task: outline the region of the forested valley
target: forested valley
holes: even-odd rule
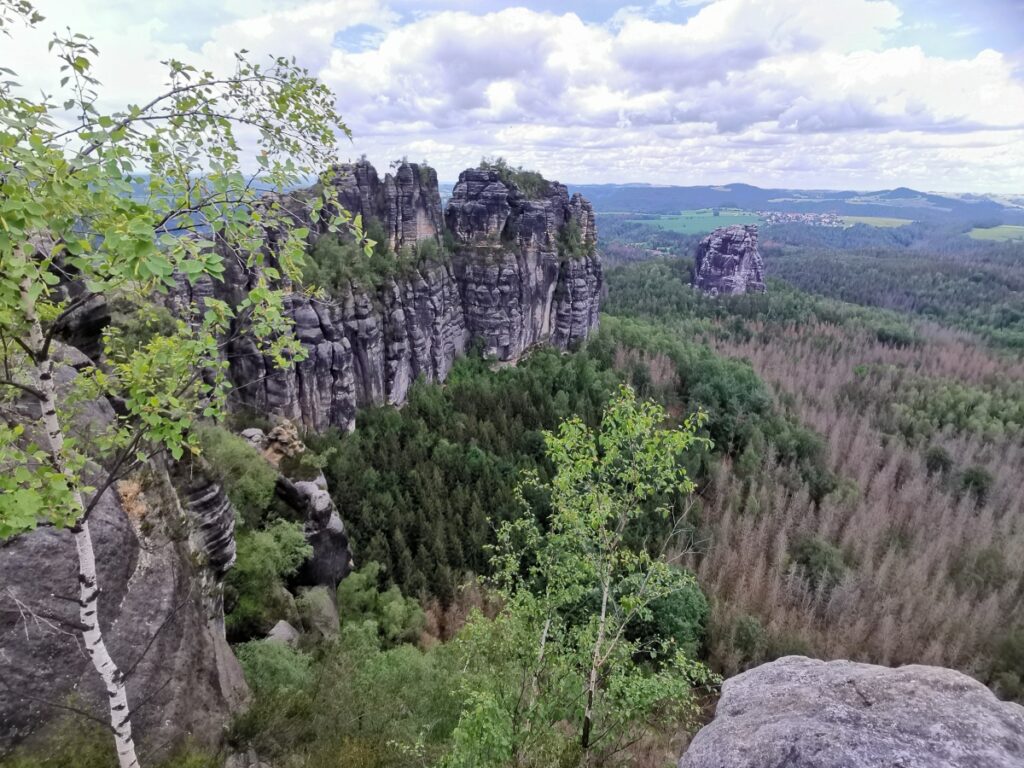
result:
[[[473,612],[496,615],[497,604],[475,577],[492,575],[491,547],[503,522],[516,520],[525,502],[541,522],[551,514],[548,486],[554,475],[543,434],[574,415],[596,428],[609,399],[623,382],[664,406],[670,424],[699,411],[707,415],[699,433],[711,442],[690,446],[684,460],[696,492],[677,499],[672,559],[697,577],[686,597],[655,612],[651,620],[716,672],[726,676],[785,654],[854,659],[889,665],[924,663],[958,668],[982,680],[1004,698],[1024,699],[1024,511],[1018,485],[1024,469],[1024,369],[1013,340],[1021,274],[1007,245],[989,249],[981,260],[903,252],[879,254],[769,245],[765,256],[774,278],[766,295],[708,298],[689,287],[689,259],[658,257],[612,268],[600,332],[573,352],[536,348],[515,367],[496,367],[476,353],[459,362],[444,385],[417,383],[404,408],[368,408],[352,434],[307,435],[309,468],[324,472],[347,525],[361,569],[338,589],[343,626],[347,612],[373,621],[370,638],[349,625],[339,650],[290,651],[255,641],[242,645],[241,659],[253,672],[262,701],[236,735],[267,754],[286,754],[310,735],[294,719],[311,717],[308,701],[345,700],[359,726],[338,736],[352,754],[373,753],[366,765],[406,765],[411,744],[423,755],[443,753],[459,722],[459,706],[447,684]],[[271,595],[289,578],[283,537],[266,538],[279,522],[240,537],[240,567],[229,577],[228,624],[237,642],[261,636],[277,617]],[[630,759],[657,762],[679,749],[680,731],[651,731]],[[400,700],[355,705],[362,687],[406,692]],[[533,474],[542,482],[524,498],[518,490],[521,477]],[[228,484],[240,509],[251,507],[244,485]],[[1003,280],[971,278],[996,269]],[[259,605],[263,615],[245,616],[245,605]]]

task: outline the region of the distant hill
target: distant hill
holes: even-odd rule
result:
[[[990,225],[1001,223],[1024,223],[1024,212],[1019,198],[978,195],[949,196],[923,192],[904,187],[869,192],[857,191],[774,189],[764,189],[746,184],[736,183],[722,186],[663,186],[632,184],[571,185],[572,192],[580,192],[591,202],[598,213],[629,213],[672,214],[680,211],[714,207],[820,213],[833,212],[842,215],[897,217],[924,221],[940,219],[983,223]]]

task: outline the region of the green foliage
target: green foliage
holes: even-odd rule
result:
[[[391,647],[404,642],[414,642],[423,628],[425,618],[422,610],[416,600],[404,597],[398,587],[393,585],[383,592],[379,588],[381,565],[375,562],[369,562],[357,571],[352,573],[341,582],[337,591],[339,615],[343,624],[350,622],[359,623],[371,622],[376,628],[383,648]]]
[[[1024,627],[1017,626],[1011,629],[996,642],[989,676],[990,682],[1001,697],[1024,703]]]
[[[928,448],[925,453],[925,465],[929,474],[938,474],[945,475],[949,473],[953,466],[953,459],[943,447],[938,445],[933,445]]]
[[[366,221],[365,236],[374,244],[369,256],[355,239],[339,234],[326,234],[318,238],[310,249],[303,268],[302,281],[307,286],[323,290],[328,296],[339,297],[353,287],[365,289],[375,287],[387,280],[408,276],[426,264],[442,263],[448,260],[452,249],[444,248],[433,237],[420,240],[414,247],[405,246],[396,253],[390,248],[387,236],[379,220],[372,218]]]
[[[301,524],[278,519],[262,530],[244,531],[237,537],[237,562],[227,576],[225,592],[226,627],[232,640],[242,640],[265,634],[278,620],[289,617],[289,597],[284,586],[284,579],[295,574],[300,565],[312,554],[312,549],[306,541]]]
[[[65,434],[73,402],[104,396],[120,404],[116,420],[87,446],[89,455],[124,473],[139,468],[151,453],[165,449],[175,460],[198,447],[191,430],[197,415],[216,416],[223,410],[228,381],[219,341],[234,319],[244,323],[265,355],[281,365],[304,351],[290,332],[277,278],[298,276],[307,231],[290,226],[294,217],[277,198],[260,201],[260,216],[250,215],[263,189],[286,190],[336,163],[336,134],[347,135],[330,90],[289,59],[277,58],[259,66],[238,53],[232,73],[223,76],[174,60],[166,61],[166,89],[145,103],[105,113],[106,99],[93,72],[97,49],[87,36],[68,31],[54,36],[48,48],[63,75],[57,94],[38,96],[23,89],[13,76],[0,83],[0,265],[0,346],[5,377],[0,402],[27,395],[40,403],[42,413],[57,410],[57,427],[37,425],[47,444],[35,446],[10,430],[0,433],[0,466],[7,481],[0,496],[0,536],[29,530],[39,521],[65,526],[83,515],[85,449]],[[67,402],[55,403],[52,389],[53,343],[76,310],[97,295],[112,300],[116,320],[104,335],[105,360],[79,372]],[[224,276],[224,249],[213,248],[215,238],[227,244],[254,271],[255,283],[234,307],[213,298],[183,309],[182,318],[172,323],[164,312],[153,311],[152,322],[124,322],[119,307],[145,305],[153,293]],[[311,217],[329,230],[359,225],[339,209],[329,172],[323,176],[322,194],[305,201]],[[242,124],[260,146],[257,172],[243,173],[236,128]],[[33,26],[43,20],[28,3],[3,4],[3,17]],[[273,259],[261,246],[276,232]],[[11,478],[12,467],[32,468]],[[63,115],[78,116],[69,130]]]
[[[706,597],[692,574],[679,573],[676,577],[679,582],[679,587],[662,597],[652,600],[648,607],[650,615],[645,618],[636,617],[626,627],[626,638],[636,643],[641,652],[649,654],[653,658],[671,656],[678,648],[689,658],[699,658],[702,649],[709,612],[709,605]]]
[[[35,739],[31,746],[19,748],[12,753],[0,758],[0,768],[110,768],[117,765],[117,756],[108,729],[80,718],[68,718],[55,724],[43,739]],[[145,764],[154,768],[222,768],[223,758],[204,751],[186,743],[167,755],[166,746],[160,751],[165,757],[149,759]]]
[[[736,619],[732,629],[732,645],[741,656],[741,663],[745,665],[758,662],[763,658],[767,650],[767,635],[760,621],[756,616],[748,615],[742,615]]]
[[[523,196],[529,199],[534,199],[542,196],[548,189],[549,183],[540,173],[513,166],[504,158],[499,156],[494,158],[482,158],[478,168],[482,170],[496,172],[503,183],[507,186],[515,186]]]
[[[398,585],[406,595],[431,594],[447,605],[467,572],[484,573],[488,569],[484,546],[493,541],[494,525],[520,514],[514,487],[522,470],[535,470],[544,479],[553,471],[545,455],[542,431],[577,413],[594,424],[617,378],[582,351],[568,356],[540,348],[517,366],[493,371],[477,356],[457,361],[444,386],[416,382],[403,409],[371,408],[360,412],[359,428],[351,434],[308,436],[307,445],[326,459],[324,469],[334,501],[344,510],[347,531],[360,558],[382,564],[382,585]],[[533,500],[543,510],[543,495]]]
[[[234,646],[234,652],[242,667],[246,680],[254,694],[258,696],[274,695],[286,692],[300,692],[311,684],[313,679],[312,660],[310,656],[283,643],[264,640],[254,640]]]
[[[979,466],[971,466],[960,475],[960,489],[965,493],[972,495],[978,504],[982,504],[986,501],[995,479],[988,470]]]
[[[375,628],[361,623],[344,624],[338,639],[322,642],[308,654],[295,651],[271,651],[278,656],[269,662],[275,673],[269,678],[261,677],[262,660],[243,650],[247,676],[254,689],[254,702],[233,726],[230,740],[237,749],[256,749],[263,758],[281,765],[301,765],[307,768],[336,768],[340,766],[365,766],[375,768],[400,768],[434,764],[445,751],[461,707],[453,684],[460,674],[451,650],[443,645],[426,652],[408,645],[382,651]],[[260,647],[259,653],[266,651],[259,642],[244,647]]]
[[[808,292],[867,306],[899,310],[978,333],[992,344],[1018,350],[1024,349],[1024,280],[1020,257],[1020,245],[1008,243],[998,246],[972,242],[949,232],[942,232],[922,245],[909,250],[903,230],[914,236],[916,225],[881,237],[897,238],[892,243],[870,249],[838,250],[831,248],[784,248],[773,251],[768,258],[773,274]]]
[[[205,424],[196,429],[202,453],[218,474],[232,503],[245,527],[255,530],[263,523],[274,501],[277,473],[267,460],[247,441],[218,426]]]
[[[493,621],[477,615],[458,642],[467,672],[462,691],[467,702],[454,735],[448,766],[603,764],[654,724],[689,724],[697,711],[690,687],[711,682],[711,675],[664,636],[630,640],[627,629],[632,621],[656,623],[652,604],[694,587],[692,575],[676,571],[646,549],[629,547],[628,529],[650,515],[668,518],[674,513],[673,498],[694,488],[680,462],[689,448],[703,440],[696,433],[701,417],[691,418],[679,429],[661,429],[667,415],[657,404],[637,401],[632,391],[624,387],[606,408],[599,432],[572,418],[544,438],[556,471],[550,485],[551,514],[543,531],[531,513],[501,526],[494,556],[494,585],[503,598],[503,612]],[[636,663],[650,647],[665,651],[658,668],[649,668]],[[577,607],[596,591],[598,607],[583,621]]]
[[[790,552],[796,566],[814,589],[830,590],[840,583],[847,569],[843,553],[833,545],[816,537],[806,536],[797,541]]]
[[[126,295],[120,295],[113,298],[109,303],[111,318],[111,325],[119,330],[113,338],[120,347],[116,352],[121,355],[143,346],[157,336],[172,336],[176,330],[176,324],[173,316],[167,308]]]
[[[578,259],[588,254],[588,245],[592,248],[592,244],[585,243],[579,223],[575,218],[570,217],[559,231],[557,241],[559,257],[564,260],[571,259]]]

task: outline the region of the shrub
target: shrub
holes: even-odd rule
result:
[[[496,172],[503,183],[507,185],[514,185],[525,198],[536,198],[545,192],[549,184],[539,172],[525,170],[521,167],[513,167],[504,157],[488,158],[484,157],[480,162],[479,169]]]
[[[284,579],[294,574],[298,568],[313,552],[306,540],[300,523],[278,520],[264,530],[243,532],[237,539],[237,562],[228,574],[225,591],[226,627],[233,640],[242,640],[266,633],[276,621],[287,617],[290,606],[289,596],[284,587]]]
[[[994,481],[993,476],[985,468],[978,466],[971,466],[962,473],[960,480],[960,485],[962,492],[973,495],[978,504],[984,504],[987,499]]]
[[[586,255],[586,245],[583,241],[582,231],[579,224],[575,218],[570,217],[559,231],[557,242],[558,253],[561,259],[577,259]]]
[[[794,563],[798,566],[804,577],[814,589],[831,589],[841,581],[846,570],[846,566],[842,552],[831,544],[816,537],[803,537],[796,543],[791,552]]]
[[[659,656],[666,652],[670,654],[680,649],[690,658],[696,658],[703,644],[709,611],[707,599],[694,578],[682,578],[681,572],[679,589],[671,594],[651,602],[649,617],[632,621],[627,628],[626,637],[651,649],[652,656]],[[665,648],[653,645],[659,641],[666,641],[669,647]]]
[[[254,693],[259,696],[287,691],[298,691],[309,685],[312,680],[312,661],[309,655],[281,643],[264,640],[256,640],[237,645],[234,650],[243,670],[247,682]]]
[[[247,528],[254,529],[260,526],[274,501],[277,472],[259,452],[244,439],[232,434],[223,428],[205,424],[197,430],[203,454],[219,476],[232,503],[239,514],[242,522]]]
[[[751,615],[742,615],[736,619],[732,632],[732,646],[740,655],[743,662],[752,663],[759,661],[766,654],[767,644],[766,633],[759,619]]]
[[[1024,701],[1024,627],[1016,627],[1010,631],[996,643],[990,674],[990,683],[1002,698]]]
[[[425,616],[416,600],[404,597],[396,585],[382,592],[379,588],[381,568],[378,562],[369,562],[356,572],[352,573],[339,585],[337,594],[339,611],[342,624],[373,622],[384,647],[390,647],[402,642],[415,641],[424,626]]]
[[[928,448],[925,454],[925,464],[929,475],[940,474],[946,475],[953,467],[953,461],[948,452],[942,446],[934,445]]]

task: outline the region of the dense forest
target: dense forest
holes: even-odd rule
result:
[[[653,617],[676,632],[696,657],[724,676],[789,653],[897,664],[917,662],[955,667],[976,676],[1005,697],[1024,698],[1024,532],[1018,480],[1024,471],[1024,362],[1005,344],[995,306],[1020,309],[1019,272],[1000,254],[988,249],[983,264],[959,257],[912,271],[928,257],[914,253],[880,255],[768,248],[775,274],[805,274],[806,290],[775,278],[766,295],[709,299],[689,288],[689,260],[656,258],[609,269],[609,295],[600,332],[573,352],[534,349],[518,366],[497,368],[476,353],[459,362],[444,385],[417,382],[405,407],[365,409],[353,434],[307,435],[309,467],[324,473],[345,519],[361,571],[339,589],[342,618],[359,617],[332,651],[270,651],[258,639],[240,646],[264,696],[235,737],[270,754],[291,752],[304,737],[294,721],[297,691],[342,697],[365,675],[398,675],[393,686],[410,692],[400,719],[364,711],[365,733],[347,732],[344,749],[365,750],[369,765],[410,765],[402,749],[369,748],[386,736],[395,744],[417,743],[412,730],[429,735],[417,755],[442,755],[458,737],[460,705],[440,690],[459,663],[458,651],[476,612],[496,614],[493,590],[474,578],[493,575],[492,551],[503,525],[517,519],[524,502],[542,524],[551,517],[550,484],[556,476],[544,434],[575,415],[593,429],[620,383],[663,405],[670,425],[701,411],[704,443],[691,445],[682,458],[696,491],[675,501],[672,555],[697,580],[684,605]],[[232,576],[228,621],[237,641],[259,637],[275,618],[268,595],[289,576],[288,522],[280,520],[239,538],[240,566]],[[679,748],[680,729],[649,733],[631,759],[656,763]],[[887,300],[885,290],[865,291],[869,276],[918,303]],[[263,616],[245,618],[246,595],[262,595]],[[277,664],[294,679],[287,685],[262,677]],[[925,297],[942,297],[943,314],[923,311]],[[276,563],[256,580],[245,561]],[[833,266],[812,283],[814,259]],[[871,257],[881,263],[875,274],[856,267]],[[353,633],[369,620],[371,639]],[[1002,279],[971,279],[993,269]],[[532,476],[539,481],[524,492],[521,479]],[[989,345],[968,333],[969,327],[987,335]]]

